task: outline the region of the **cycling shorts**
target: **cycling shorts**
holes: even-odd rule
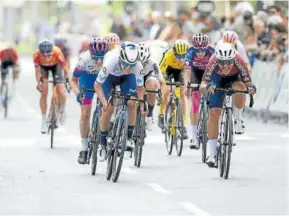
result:
[[[183,69],[178,69],[172,68],[169,66],[166,71],[163,75],[164,75],[165,80],[170,82],[173,77],[174,81],[175,82],[179,82],[183,83],[184,81],[184,74]]]
[[[64,81],[64,78],[61,66],[59,65],[61,64],[55,64],[57,65],[49,66],[40,66],[41,72],[41,77],[44,78],[48,79],[49,75],[49,71],[51,71],[53,78],[56,82],[59,82]]]
[[[190,82],[193,84],[201,84],[202,79],[204,72],[205,71],[196,67],[193,67],[191,74]],[[200,89],[198,88],[193,88],[193,91],[197,91]]]
[[[94,89],[94,84],[97,77],[98,76],[94,76],[92,79],[92,76],[88,78],[83,76],[80,76],[79,78],[78,85],[79,89],[83,88],[90,89]],[[96,93],[92,92],[86,92],[88,91],[84,92],[84,98],[82,104],[83,105],[91,105],[93,100],[94,94]]]
[[[212,81],[216,86],[218,88],[224,88],[227,86],[231,87],[234,82],[239,81],[241,80],[238,74],[232,76],[228,76],[224,77],[218,74],[214,73],[212,76]],[[223,108],[223,104],[225,96],[225,93],[223,92],[216,91],[215,93],[210,95],[210,103],[209,107],[212,108]]]
[[[125,96],[129,94],[136,97],[137,96],[136,87],[136,78],[134,74],[130,74],[121,76],[115,76],[111,74],[109,74],[109,75],[105,81],[102,85],[103,91],[106,99],[108,100],[110,93],[112,89],[119,85],[121,90],[123,96],[124,95]]]

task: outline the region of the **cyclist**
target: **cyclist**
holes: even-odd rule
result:
[[[14,84],[17,79],[18,81],[20,71],[19,62],[19,55],[16,49],[9,43],[5,43],[3,48],[1,48],[0,52],[1,70],[1,80],[3,79],[6,74],[7,70],[8,67],[12,67],[13,76],[13,82]],[[1,99],[0,97],[0,101],[1,103]],[[0,96],[1,98],[1,94]]]
[[[179,82],[184,83],[184,71],[183,73],[185,62],[185,56],[187,52],[189,46],[187,41],[183,40],[176,40],[173,45],[173,47],[168,49],[165,53],[163,58],[160,64],[160,68],[166,81],[170,81],[172,77],[173,78],[175,82]],[[158,120],[158,124],[161,129],[164,127],[164,113],[168,98],[170,91],[169,87],[165,86],[162,88],[162,92],[163,98],[162,103],[160,106],[160,108]],[[183,85],[181,88],[181,99],[183,106],[183,113],[184,125],[185,125],[186,120],[187,116],[187,99],[185,95],[185,88]],[[188,138],[186,127],[184,126],[184,139]]]
[[[139,57],[144,69],[144,80],[145,88],[149,90],[158,90],[166,82],[164,82],[162,74],[159,67],[157,63],[150,59],[150,48],[143,42],[142,42],[138,44],[139,46]],[[150,132],[152,129],[153,117],[153,113],[154,107],[156,100],[156,94],[152,93],[148,93],[148,111],[147,124],[147,128]]]
[[[188,81],[195,84],[200,84],[206,67],[208,63],[210,58],[214,53],[215,50],[209,44],[209,39],[208,35],[202,33],[198,33],[193,36],[191,41],[192,47],[188,51],[186,55],[185,70],[185,86],[187,86]],[[194,88],[192,92],[192,103],[190,112],[191,126],[191,130],[190,149],[200,149],[196,142],[197,138],[197,127],[199,115],[200,97],[199,88]]]
[[[131,42],[127,41],[121,44],[120,49],[115,49],[107,53],[107,54],[104,60],[103,66],[98,75],[95,84],[95,90],[102,104],[103,108],[102,114],[100,119],[101,153],[101,157],[106,157],[107,135],[108,135],[109,125],[110,119],[114,111],[114,107],[108,105],[108,99],[111,89],[119,85],[122,95],[126,95],[137,96],[141,99],[143,99],[144,88],[143,87],[144,83],[143,76],[143,68],[141,62],[139,61],[139,57],[138,44]],[[128,133],[127,148],[130,149],[133,147],[132,133],[133,133],[136,117],[136,104],[132,101],[128,101]],[[142,108],[143,111],[143,105]]]
[[[236,32],[232,31],[227,31],[223,33],[222,40],[223,42],[227,42],[233,44],[235,48],[245,61],[248,65],[248,68],[251,69],[248,56],[247,55],[245,47],[243,45],[238,38],[238,36]],[[243,109],[239,109],[235,107],[234,106],[235,123],[234,121],[235,127],[235,133],[238,134],[242,134],[244,133],[244,129],[245,127],[242,118]]]
[[[114,49],[114,48],[118,47],[118,46],[120,43],[120,39],[118,35],[114,33],[109,33],[109,34],[105,36],[105,38],[109,44],[110,46],[110,50]]]
[[[47,83],[49,74],[47,73],[51,70],[53,78],[56,82],[59,81],[63,81],[64,78],[62,72],[61,67],[64,71],[67,83],[70,77],[70,71],[68,67],[64,57],[61,51],[58,47],[54,46],[52,42],[46,39],[44,39],[39,43],[38,48],[34,54],[33,57],[35,68],[37,85],[37,89],[41,92],[40,103],[40,107],[42,115],[41,133],[46,133],[47,131],[46,119],[47,103],[48,87]],[[59,82],[56,86],[56,92],[59,97],[60,109],[60,121],[63,125],[65,115],[65,111],[66,97],[64,89],[64,84]],[[42,84],[41,80],[45,82],[43,82]]]
[[[209,156],[206,163],[207,163],[209,167],[214,167],[216,160],[216,154],[218,131],[218,121],[222,111],[222,108],[225,95],[221,92],[214,92],[215,87],[223,88],[227,85],[231,85],[233,89],[242,90],[248,89],[251,95],[255,93],[255,89],[252,83],[250,73],[247,64],[236,50],[232,44],[224,42],[219,42],[216,48],[215,54],[211,57],[209,62],[206,68],[202,81],[200,89],[201,92],[205,92],[207,88],[209,92],[213,93],[210,97],[210,111],[208,123],[208,142],[210,151]],[[240,109],[244,107],[246,99],[245,94],[240,93],[235,95],[235,106]]]
[[[80,94],[80,88],[93,89],[96,78],[102,66],[104,55],[109,51],[109,45],[106,40],[99,37],[90,40],[89,49],[81,54],[75,69],[73,73],[71,85],[72,89],[77,96],[77,100],[81,105],[80,128],[80,132],[82,145],[82,149],[79,154],[78,161],[79,164],[85,164],[87,160],[88,152],[88,137],[90,129],[90,121],[92,102],[94,93],[90,92],[84,92],[84,99]]]
[[[70,66],[71,50],[67,43],[67,40],[62,36],[57,36],[54,40],[54,45],[60,48],[68,64],[68,66]]]
[[[89,41],[88,37],[84,37],[81,42],[81,46],[79,50],[79,54],[80,54],[85,51],[89,49],[88,48],[90,44],[90,39]]]

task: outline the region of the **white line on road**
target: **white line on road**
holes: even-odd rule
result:
[[[192,203],[190,202],[182,202],[178,204],[180,205],[180,206],[184,208],[188,211],[196,215],[201,216],[209,216],[211,215],[207,212],[201,209]]]
[[[160,185],[156,183],[147,183],[146,185],[150,186],[151,188],[157,192],[165,194],[169,194],[172,193],[168,190],[167,190]]]

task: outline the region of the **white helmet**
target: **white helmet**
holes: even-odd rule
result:
[[[139,44],[138,42],[139,50],[139,58],[142,63],[146,62],[149,59],[150,55],[150,50],[149,46],[147,46],[144,42],[140,42]]]
[[[216,47],[215,52],[216,56],[218,60],[229,60],[234,59],[237,53],[235,47],[231,44],[226,42],[220,41],[219,41]]]
[[[126,62],[130,64],[135,64],[139,59],[139,48],[137,44],[133,42],[126,41],[121,44],[120,57],[121,60]]]

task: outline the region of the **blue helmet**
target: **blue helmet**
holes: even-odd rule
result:
[[[47,39],[42,40],[39,44],[38,47],[41,53],[51,53],[53,48],[53,43]]]

